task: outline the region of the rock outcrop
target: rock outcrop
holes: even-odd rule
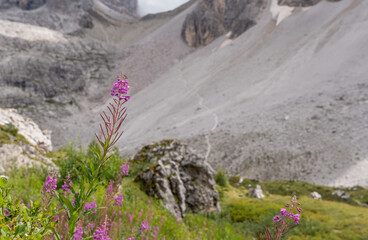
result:
[[[310,193],[309,197],[317,200],[322,200],[322,196],[317,192],[313,192],[311,193]]]
[[[255,198],[260,199],[264,198],[264,195],[260,185],[255,185],[257,186],[253,189],[254,188],[249,189],[248,194],[248,196]]]
[[[136,180],[143,181],[145,190],[148,194],[164,200],[166,208],[179,218],[184,217],[186,211],[196,212],[203,211],[220,211],[219,200],[219,195],[215,188],[216,184],[213,177],[214,171],[203,158],[197,155],[186,146],[175,140],[163,141],[159,144],[150,145],[143,148],[135,157],[135,161],[152,161],[153,165],[140,174]]]
[[[42,166],[51,169],[57,169],[57,167],[50,159],[46,157],[46,153],[52,150],[52,146],[50,136],[50,132],[46,131],[45,132],[41,131],[37,124],[34,123],[31,119],[21,116],[13,109],[0,109],[0,174],[6,174],[8,168],[21,167],[19,166],[30,167],[38,167]]]
[[[231,31],[230,37],[235,38],[254,25],[259,14],[264,8],[267,2],[264,0],[238,0],[234,1],[226,0],[202,0],[193,12],[187,16],[185,21],[183,24],[181,34],[182,38],[186,44],[193,47],[197,47],[201,45],[206,45],[210,43],[218,37]]]
[[[333,192],[332,191],[332,195],[336,195],[342,199],[348,201],[350,198],[350,194],[342,190],[337,190]]]
[[[0,125],[4,126],[8,124],[13,124],[17,130],[18,128],[18,133],[24,136],[25,138],[30,144],[35,146],[41,150],[46,153],[52,150],[51,136],[51,132],[46,130],[42,131],[36,123],[30,119],[22,116],[14,109],[0,109]]]

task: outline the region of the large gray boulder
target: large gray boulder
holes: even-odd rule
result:
[[[315,192],[310,193],[309,197],[317,200],[322,200],[322,196],[317,192],[313,191]]]
[[[197,155],[186,146],[175,140],[164,141],[159,144],[151,145],[145,147],[136,155],[135,160],[142,160],[142,155],[145,161],[149,160],[153,161],[153,165],[138,176],[137,180],[142,181],[146,192],[150,195],[164,200],[166,208],[179,218],[184,217],[186,211],[196,212],[203,211],[209,212],[214,211],[220,211],[219,200],[219,195],[215,188],[216,184],[213,176],[214,172],[212,168],[207,163],[204,158]]]

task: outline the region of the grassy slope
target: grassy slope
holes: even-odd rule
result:
[[[162,202],[148,197],[145,193],[141,191],[139,183],[134,182],[137,172],[148,165],[141,163],[131,164],[131,173],[129,177],[123,179],[122,184],[124,191],[124,205],[118,209],[108,209],[110,216],[118,214],[116,223],[120,217],[123,227],[128,225],[127,214],[133,214],[137,223],[149,215],[153,217],[152,225],[161,226],[159,238],[174,239],[229,239],[255,239],[256,233],[262,231],[265,226],[272,228],[273,224],[272,217],[278,213],[285,203],[289,202],[291,195],[288,191],[298,191],[300,196],[299,201],[302,205],[303,211],[300,225],[291,233],[288,239],[368,239],[368,208],[334,201],[316,200],[303,196],[310,192],[310,188],[318,189],[318,186],[296,182],[277,182],[261,183],[266,190],[273,194],[266,194],[265,198],[260,200],[247,197],[248,188],[241,186],[236,188],[232,186],[224,187],[217,186],[220,193],[222,214],[206,214],[202,213],[196,214],[189,214],[180,222],[164,208]],[[31,199],[40,200],[40,192],[47,173],[32,168],[27,171],[23,168],[10,172],[9,181],[14,187],[14,194],[22,198],[27,202]],[[60,175],[65,174],[68,169],[72,169],[77,158],[83,159],[89,154],[80,149],[71,147],[63,148],[64,152],[51,154],[59,157],[57,161],[64,172]],[[123,161],[117,154],[104,169],[104,181],[113,178]],[[93,198],[100,207],[107,185],[100,187]],[[119,228],[112,231],[113,239],[121,238],[124,233],[124,227]],[[360,194],[367,194],[367,190],[359,189]],[[331,188],[323,187],[324,191],[331,191]],[[143,215],[139,217],[140,210],[143,209]],[[161,218],[165,219],[161,224]],[[102,215],[103,210],[98,214]],[[152,204],[147,204],[149,200]]]

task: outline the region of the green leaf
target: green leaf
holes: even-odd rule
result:
[[[66,211],[67,215],[69,219],[71,218],[70,213],[73,212],[74,212],[75,208],[74,208],[69,200],[69,199],[66,198],[57,192],[56,191],[56,195],[60,203],[61,203],[65,210],[67,209],[70,211]]]
[[[51,230],[53,233],[56,240],[62,240],[60,236],[53,227],[52,229],[51,227]]]
[[[3,177],[0,177],[0,188],[6,188],[7,186],[8,181],[7,178]]]
[[[23,224],[16,226],[15,230],[15,234],[16,236],[18,235],[22,237],[23,237],[26,232],[26,227],[27,225],[26,224]]]
[[[69,221],[69,234],[72,238],[74,234],[76,229],[76,223],[78,219],[79,215],[77,211],[75,212],[73,212],[73,213],[70,220]]]
[[[87,198],[88,199],[97,189],[97,187],[103,184],[102,182],[98,182],[91,190],[88,195]]]

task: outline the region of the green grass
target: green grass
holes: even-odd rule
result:
[[[127,214],[131,214],[136,217],[132,224],[138,225],[141,220],[152,216],[152,225],[161,227],[158,239],[165,237],[169,239],[228,239],[256,239],[257,232],[262,232],[265,226],[272,229],[274,225],[272,219],[289,200],[293,194],[297,194],[302,209],[300,224],[292,230],[288,238],[293,240],[300,239],[368,239],[368,207],[354,206],[353,202],[343,202],[331,194],[334,188],[299,182],[283,181],[259,183],[255,181],[246,179],[238,188],[230,185],[226,187],[216,186],[220,194],[222,213],[204,213],[194,214],[188,213],[182,221],[177,221],[176,217],[164,208],[162,201],[151,198],[141,190],[140,182],[134,182],[138,174],[153,164],[143,153],[138,161],[130,161],[130,175],[122,180],[120,184],[123,190],[124,198],[123,206],[114,209],[106,208],[101,208],[99,214],[90,217],[90,221],[97,221],[104,211],[115,217],[115,223],[121,218],[122,226],[128,226]],[[20,168],[12,170],[9,174],[9,183],[14,186],[14,195],[21,198],[26,204],[30,200],[41,200],[41,190],[47,174],[46,170]],[[78,148],[71,144],[63,148],[58,152],[50,152],[47,156],[53,158],[60,168],[61,176],[58,187],[62,185],[65,176],[70,173],[76,188],[78,177],[76,161],[96,161],[90,151],[91,144],[85,151],[82,147]],[[110,180],[115,178],[120,169],[121,164],[126,161],[118,156],[118,152],[114,151],[110,160],[104,167],[100,180],[105,183],[99,187],[91,200],[97,202],[98,206],[102,206],[107,185]],[[261,200],[251,198],[247,196],[249,184],[253,187],[258,183],[262,186],[263,190],[268,192],[265,198]],[[359,187],[355,189],[344,189],[355,199],[365,200],[368,195],[368,190]],[[120,239],[127,234],[127,227],[122,227],[111,232],[113,239]],[[317,191],[323,195],[323,200],[315,200],[306,196],[312,191]],[[230,183],[236,185],[236,179],[231,179]],[[143,215],[138,217],[142,208]],[[147,204],[148,200],[152,204]],[[165,219],[162,223],[161,218]]]
[[[11,143],[11,139],[7,132],[4,131],[0,129],[0,146],[2,146],[2,145]]]
[[[309,196],[310,193],[315,191],[322,195],[322,199],[347,203],[353,205],[358,205],[357,200],[358,202],[368,204],[368,191],[363,188],[358,186],[351,188],[337,188],[312,184],[310,183],[295,181],[280,181],[264,182],[260,182],[253,180],[245,179],[240,185],[246,188],[250,188],[249,186],[253,187],[257,184],[261,185],[262,189],[267,193],[272,194],[276,194],[286,196],[290,196],[294,195],[301,196]],[[338,189],[343,190],[351,196],[349,200],[342,199],[336,195],[334,195],[331,193]]]
[[[300,225],[294,229],[289,239],[368,239],[368,208],[364,207],[360,207],[334,201],[322,200],[315,200],[305,196],[301,196],[298,200],[301,204],[303,209]],[[246,216],[250,217],[237,226],[246,231],[254,233],[261,230],[262,225],[272,226],[272,218],[286,203],[290,201],[290,196],[271,195],[261,200],[250,199],[244,195],[248,192],[244,187],[236,188],[230,187],[225,192],[224,202],[222,202],[224,211],[222,214],[227,214],[231,217],[234,211],[231,207],[235,203],[240,212],[252,209]]]

